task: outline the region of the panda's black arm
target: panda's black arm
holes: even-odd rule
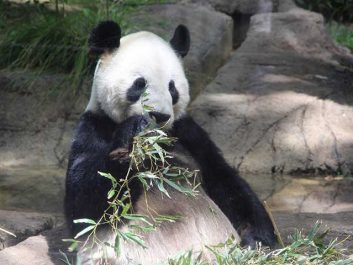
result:
[[[110,173],[117,179],[124,177],[128,169],[128,162],[124,163],[120,163],[117,161],[112,161],[109,156],[110,152],[115,149],[121,147],[125,144],[124,139],[131,138],[136,128],[136,124],[140,123],[136,117],[131,118],[122,124],[118,125],[112,121],[109,117],[86,112],[81,117],[77,127],[71,148],[66,179],[65,212],[68,225],[72,233],[76,233],[82,229],[82,226],[73,224],[73,220],[83,218],[88,218],[96,220],[100,218],[107,207],[107,193],[112,185],[109,180],[99,175],[98,171]],[[138,191],[138,188],[134,190]]]
[[[251,189],[249,185],[239,176],[238,172],[227,164],[220,151],[207,134],[191,117],[185,116],[174,123],[172,132],[179,140],[182,145],[188,150],[199,165],[202,175],[202,185],[212,200],[217,204],[230,220],[239,233],[242,239],[242,244],[254,246],[256,241],[260,241],[264,244],[274,246],[276,242],[273,225],[266,211],[256,195]]]

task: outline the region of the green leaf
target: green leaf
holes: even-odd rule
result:
[[[91,225],[93,226],[89,226],[84,229],[77,234],[74,238],[74,239],[78,238],[83,235],[87,233],[95,228],[95,225]]]
[[[140,176],[144,178],[153,179],[158,179],[158,177],[156,175],[149,171],[145,171],[147,172],[140,172],[139,175]]]
[[[147,232],[151,232],[156,230],[156,226],[155,225],[151,226],[147,225],[148,226],[144,226],[129,224],[128,226],[130,230],[141,231],[147,233]]]
[[[121,216],[125,216],[131,207],[131,204],[129,203],[125,204],[123,204],[123,209],[121,215]]]
[[[71,242],[70,246],[68,247],[68,251],[71,252],[75,251],[77,249],[78,245],[79,242],[80,244],[80,241],[73,239],[62,239],[63,242]]]
[[[96,225],[96,222],[95,221],[91,219],[84,218],[82,219],[76,219],[72,222],[77,223],[84,223]]]
[[[176,221],[181,219],[183,217],[179,215],[159,215],[154,219],[158,222],[162,222],[165,221],[174,223]]]
[[[67,253],[65,253],[60,250],[59,249],[59,253],[63,256],[63,258],[59,258],[59,260],[63,261],[66,265],[72,265],[72,264],[69,260],[66,254]]]
[[[151,226],[153,226],[152,223],[150,223],[147,219],[148,217],[143,215],[137,214],[126,214],[124,217],[125,219],[137,221],[141,221]]]
[[[120,235],[118,233],[115,238],[114,249],[116,256],[119,257],[121,253],[120,239]]]
[[[116,190],[112,189],[108,192],[107,197],[109,199],[110,199],[115,195],[115,191]]]
[[[120,231],[120,233],[124,239],[129,241],[134,242],[144,248],[147,248],[144,241],[141,237],[141,236],[138,235],[131,232],[124,232]]]
[[[157,152],[159,156],[163,163],[164,163],[165,159],[164,161],[164,157],[162,149],[157,143],[154,143],[153,146]]]
[[[102,176],[111,180],[113,184],[114,183],[117,183],[117,181],[110,173],[106,173],[98,171],[98,174]]]
[[[137,176],[139,180],[143,185],[143,186],[147,191],[149,188],[149,186],[147,182],[141,175],[137,175]]]
[[[161,181],[156,180],[155,183],[156,183],[159,190],[163,193],[169,198],[171,198],[168,192],[164,187],[163,182]]]
[[[192,190],[184,187],[175,183],[174,182],[167,179],[164,179],[165,182],[172,187],[178,191],[182,193],[193,195],[194,194]]]

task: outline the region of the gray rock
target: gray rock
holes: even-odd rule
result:
[[[212,80],[215,75],[217,70],[225,61],[228,57],[232,49],[232,39],[233,23],[231,18],[223,14],[199,5],[185,4],[187,5],[152,5],[141,8],[140,11],[130,17],[130,24],[135,26],[128,31],[133,32],[143,30],[147,30],[155,33],[163,37],[169,41],[177,25],[184,24],[189,28],[191,36],[191,48],[189,54],[184,58],[184,62],[187,75],[190,82],[191,96],[193,98]]]
[[[236,50],[227,64],[219,70],[217,77],[196,100],[190,107],[192,115],[209,133],[222,150],[230,163],[244,172],[279,173],[327,173],[350,174],[353,169],[353,155],[351,151],[353,146],[353,129],[350,125],[353,113],[352,70],[339,63],[343,62],[353,62],[352,57],[346,50],[334,44],[325,33],[322,16],[300,9],[294,9],[289,12],[283,13],[259,14],[253,16],[247,38],[240,48]]]
[[[30,237],[24,241],[14,246],[5,249],[0,252],[0,265],[29,265],[27,264],[36,265],[59,265],[66,264],[61,260],[65,259],[64,254],[68,246],[69,245],[61,240],[69,237],[70,238],[65,228],[63,227],[58,227],[58,228],[48,231],[36,236]],[[75,264],[73,255],[67,252],[66,254],[71,264]]]
[[[287,12],[291,10],[296,9],[298,8],[293,0],[277,0],[276,9],[277,12]]]
[[[273,11],[273,0],[180,0],[181,2],[192,3],[196,3],[200,5],[208,5],[214,8],[219,11],[224,13],[233,15],[234,13],[251,14],[264,13]]]
[[[65,170],[57,167],[31,166],[25,166],[2,169],[0,173],[0,209],[19,210],[21,211],[26,210],[40,212],[61,213],[63,212],[64,184]]]
[[[321,233],[325,232],[325,230],[329,229],[327,234],[324,238],[324,243],[328,244],[331,241],[337,238],[337,242],[341,242],[337,247],[341,249],[345,249],[348,250],[348,254],[352,254],[353,244],[353,229],[352,225],[353,215],[353,211],[343,212],[335,214],[327,214],[305,213],[300,213],[296,214],[285,212],[280,212],[274,213],[274,219],[279,229],[282,238],[285,243],[290,243],[289,235],[293,235],[296,230],[302,231],[306,236],[314,226],[317,221],[321,222]]]
[[[63,80],[63,76],[51,75],[36,76],[34,80],[32,76],[19,73],[13,73],[1,72],[0,75],[0,146],[0,168],[35,165],[36,166],[62,166],[67,158],[67,151],[71,141],[73,128],[77,118],[77,113],[80,113],[84,108],[70,90],[67,94],[55,90]],[[88,98],[83,92],[82,98]],[[31,88],[27,88],[31,82],[32,84]],[[61,93],[60,97],[55,93]]]
[[[289,211],[295,213],[308,213],[312,212],[319,213],[327,213],[334,214],[340,212],[353,211],[353,199],[351,195],[353,191],[353,182],[352,180],[339,177],[327,177],[323,179],[322,177],[314,178],[297,178],[283,177],[283,180],[276,180],[277,188],[273,190],[272,194],[266,199],[268,204],[273,211]],[[263,182],[262,178],[258,178],[257,185],[259,186]],[[281,186],[277,185],[282,182]]]
[[[7,247],[14,245],[22,241],[31,236],[36,235],[46,230],[53,228],[55,221],[55,217],[47,214],[43,214],[32,212],[20,212],[12,211],[0,210],[0,228],[4,229],[16,235],[16,237],[0,231],[0,250]]]

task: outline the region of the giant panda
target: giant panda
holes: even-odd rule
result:
[[[277,243],[272,223],[262,204],[246,182],[239,176],[237,171],[227,164],[220,151],[207,134],[185,111],[189,102],[189,85],[184,72],[181,60],[188,53],[190,45],[190,36],[187,27],[179,25],[169,43],[151,32],[138,32],[122,37],[119,25],[112,21],[100,22],[93,30],[89,38],[89,53],[99,57],[94,76],[90,100],[78,123],[70,151],[66,182],[65,211],[68,226],[73,236],[83,228],[78,224],[74,224],[73,220],[82,218],[99,219],[107,206],[106,195],[111,186],[110,180],[98,175],[98,171],[111,173],[117,180],[126,175],[129,165],[128,159],[118,160],[114,155],[118,149],[128,150],[132,140],[146,125],[151,117],[172,137],[176,137],[177,141],[171,151],[175,158],[175,163],[186,168],[198,169],[200,179],[199,194],[195,199],[169,189],[171,199],[152,189],[147,192],[149,206],[160,214],[176,214],[182,216],[175,223],[165,222],[153,232],[142,234],[148,248],[122,241],[121,252],[118,258],[112,249],[103,251],[97,248],[82,250],[78,252],[82,264],[101,264],[104,256],[104,264],[159,264],[164,262],[167,257],[172,257],[184,251],[192,250],[196,253],[202,253],[202,258],[210,261],[211,256],[204,247],[224,242],[231,236],[242,245],[254,247],[258,241],[271,247]],[[134,212],[140,214],[148,214],[146,201],[141,184],[137,182],[130,185]],[[154,109],[146,115],[142,110],[141,96],[144,91],[148,92],[147,105]],[[114,243],[114,237],[108,229],[102,228],[100,232],[103,241]],[[126,224],[120,228],[126,229]]]

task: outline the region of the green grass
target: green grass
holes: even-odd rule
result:
[[[207,249],[211,251],[213,260],[212,265],[352,265],[353,263],[353,255],[352,251],[342,250],[342,242],[338,242],[334,240],[324,244],[324,239],[327,234],[327,231],[322,232],[321,223],[317,222],[306,236],[302,232],[296,231],[289,239],[289,243],[281,248],[273,250],[259,246],[255,249],[243,248],[236,244],[232,238],[226,242],[215,246],[206,246]],[[211,265],[211,264],[201,259],[201,255],[188,251],[175,257],[170,257],[165,264],[172,265]],[[80,261],[70,261],[66,254],[62,252],[63,258],[62,257],[63,264],[70,265],[81,265]]]
[[[353,1],[349,0],[294,0],[299,6],[312,11],[318,12],[324,15],[325,18],[330,21],[335,20],[339,22],[353,22]]]
[[[113,2],[111,1],[89,0],[68,0],[65,5],[60,4],[58,13],[52,4],[50,8],[44,5],[31,5],[23,4],[17,5],[2,1],[0,3],[0,70],[4,69],[12,71],[16,69],[35,71],[38,75],[44,73],[62,73],[67,74],[71,89],[74,91],[80,88],[83,79],[87,77],[88,73],[92,74],[95,60],[88,58],[88,54],[87,39],[92,28],[100,21],[110,19],[119,23],[124,33],[130,32],[131,28],[128,23],[126,18],[140,6],[150,4],[164,2],[164,0],[128,0]]]
[[[290,238],[290,243],[282,248],[270,251],[269,249],[259,246],[254,250],[247,248],[242,248],[236,244],[232,240],[228,240],[226,243],[211,247],[207,247],[213,254],[214,264],[221,265],[265,265],[296,265],[300,264],[311,265],[327,264],[332,265],[349,265],[353,264],[353,254],[343,253],[346,251],[340,250],[340,243],[334,240],[326,244],[322,242],[328,232],[320,232],[321,225],[318,221],[306,236],[297,230]],[[210,263],[202,261],[200,257],[193,258],[191,250],[189,252],[169,260],[168,265],[205,265]]]
[[[348,48],[353,52],[353,24],[343,25],[345,24],[340,24],[332,22],[333,23],[328,24],[328,29],[330,34],[332,38],[340,44],[347,47]]]

